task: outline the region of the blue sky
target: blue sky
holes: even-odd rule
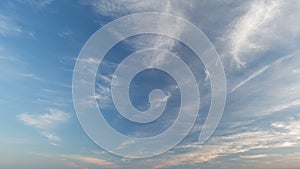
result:
[[[300,109],[300,2],[296,0],[286,1],[275,0],[271,1],[259,0],[243,1],[238,0],[210,1],[185,0],[162,1],[150,0],[144,1],[130,0],[126,1],[78,0],[71,1],[45,0],[22,0],[10,1],[2,0],[0,4],[0,113],[1,120],[0,145],[0,168],[11,169],[50,169],[54,168],[67,169],[134,168],[198,168],[202,169],[219,168],[290,168],[300,168]],[[129,38],[113,47],[107,55],[98,72],[96,82],[96,96],[107,120],[115,129],[124,134],[139,137],[156,135],[170,126],[178,111],[179,92],[172,78],[158,71],[140,73],[133,81],[130,89],[132,102],[140,111],[148,108],[147,95],[154,88],[164,89],[168,97],[167,112],[155,123],[144,125],[131,123],[118,114],[112,103],[109,86],[113,71],[125,56],[135,51],[150,47],[155,47],[169,50],[180,56],[197,74],[197,80],[200,84],[201,106],[196,124],[188,136],[178,146],[163,154],[149,159],[129,159],[116,156],[106,152],[90,140],[81,127],[77,119],[72,100],[72,75],[77,56],[84,44],[91,35],[105,24],[119,17],[138,12],[161,12],[173,14],[186,19],[201,29],[210,39],[220,56],[225,70],[227,81],[227,100],[222,120],[212,137],[203,146],[197,140],[210,104],[210,88],[209,76],[201,62],[196,60],[194,54],[181,43],[173,39],[156,35],[141,35]],[[157,22],[158,29],[169,29],[177,34],[185,30],[179,26],[161,27]],[[86,60],[92,64],[94,60]]]

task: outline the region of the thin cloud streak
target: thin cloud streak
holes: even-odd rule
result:
[[[21,1],[27,3],[36,7],[41,8],[42,8],[46,7],[51,4],[56,0],[24,0],[26,1]]]
[[[17,118],[22,121],[27,125],[32,126],[39,129],[47,129],[55,127],[58,123],[66,122],[70,117],[70,115],[69,114],[59,110],[55,109],[49,109],[49,113],[41,114],[32,114],[24,113],[17,115]]]
[[[297,51],[289,55],[283,56],[285,57],[282,57],[274,62],[265,66],[252,74],[247,78],[239,83],[234,87],[232,88],[231,93],[235,91],[242,86],[251,80],[255,78],[266,71],[267,70],[271,67],[282,62],[283,61],[288,59],[300,53],[298,52],[300,51]]]
[[[15,23],[14,22],[12,19],[6,16],[0,14],[0,35],[5,36],[14,35],[22,32],[23,31],[22,28]]]
[[[202,163],[211,161],[216,159],[220,157],[225,157],[233,154],[244,153],[259,149],[270,149],[281,148],[296,147],[300,146],[299,137],[300,131],[298,126],[299,120],[293,120],[286,122],[279,122],[271,124],[272,130],[256,130],[233,134],[223,136],[219,136],[211,138],[205,145],[200,144],[196,142],[176,147],[175,151],[179,153],[167,155],[157,163],[153,168],[157,169],[160,168],[164,168],[181,165],[198,166]],[[286,131],[282,131],[283,128]]]
[[[189,17],[185,15],[185,10],[183,10],[183,6],[190,8],[192,2],[186,3],[182,2],[178,3],[168,0],[163,2],[159,1],[149,0],[151,1],[138,1],[134,0],[124,1],[114,1],[112,2],[91,0],[84,3],[93,6],[96,12],[104,16],[108,16],[113,18],[117,18],[121,16],[133,13],[142,12],[153,12],[172,13],[176,10],[176,15],[188,19]],[[132,41],[125,41],[129,44],[134,48],[139,50],[145,48],[145,47],[150,48],[159,48],[163,49],[170,50],[175,46],[175,41],[170,38],[159,36],[147,36],[141,35],[143,36],[137,37]],[[166,30],[172,34],[180,34],[184,31],[184,27],[178,23],[177,24],[169,23],[175,26],[163,27],[158,20],[156,25],[148,25],[154,27],[158,30]],[[150,62],[146,64],[151,65],[154,67],[161,64],[165,62],[163,57],[157,57],[157,59]],[[138,27],[134,29],[139,29]],[[148,22],[144,21],[146,23]]]
[[[43,82],[47,81],[46,80],[34,74],[30,73],[18,73],[19,76],[24,78],[28,78],[39,81]]]
[[[54,134],[52,130],[58,127],[58,125],[63,123],[69,120],[71,116],[69,114],[57,109],[48,109],[49,113],[41,114],[33,114],[23,113],[16,116],[18,120],[22,121],[25,125],[31,126],[39,130],[41,135],[48,139],[50,145],[58,146],[61,139],[60,137]]]

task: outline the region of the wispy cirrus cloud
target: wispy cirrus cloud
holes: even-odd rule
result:
[[[274,106],[275,107],[270,107],[270,108],[262,112],[260,113],[264,115],[267,114],[271,114],[275,112],[279,112],[284,110],[287,109],[295,107],[300,106],[300,99],[296,100],[282,104]]]
[[[11,62],[17,63],[15,62],[20,62],[20,59],[14,56],[11,56],[11,54],[8,54],[7,51],[7,47],[3,46],[5,45],[0,44],[0,62],[8,62],[6,61]]]
[[[70,37],[74,34],[73,33],[72,31],[68,29],[69,30],[65,30],[57,33],[57,37],[58,36],[62,38],[65,38]]]
[[[293,53],[282,57],[272,63],[269,64],[256,71],[244,80],[243,80],[235,86],[232,88],[231,92],[233,92],[251,80],[255,78],[266,71],[267,70],[273,66],[280,63],[285,60],[295,56],[295,55],[299,54],[300,51],[297,51]]]
[[[7,16],[0,14],[0,35],[2,36],[6,36],[18,34],[22,32],[23,31],[21,27],[16,23],[15,22],[13,19]]]
[[[194,1],[190,2],[182,1],[172,1],[168,0],[163,2],[159,1],[151,0],[138,0],[116,1],[111,1],[99,0],[101,1],[93,0],[83,1],[84,4],[88,4],[93,6],[95,8],[96,12],[100,14],[100,15],[112,17],[116,18],[125,15],[133,13],[142,12],[157,12],[174,13],[183,15],[187,9],[187,8],[191,7],[194,2]],[[173,9],[178,9],[177,11]]]
[[[57,126],[60,123],[67,122],[65,121],[69,120],[70,116],[69,114],[64,112],[60,110],[54,109],[49,109],[49,113],[41,114],[32,114],[24,113],[17,115],[17,118],[22,121],[27,125],[32,126],[39,129],[50,129]]]
[[[184,147],[180,147],[177,152],[165,156],[157,162],[149,160],[151,164],[157,164],[154,168],[164,168],[186,164],[198,166],[198,164],[211,161],[218,158],[235,154],[249,152],[255,149],[261,149],[265,148],[274,149],[282,147],[292,147],[299,144],[292,133],[297,133],[295,126],[284,132],[280,131],[273,131],[265,129],[259,129],[251,130],[251,124],[259,120],[257,117],[268,115],[295,107],[299,105],[299,101],[296,94],[299,89],[299,64],[298,60],[289,56],[285,57],[287,53],[292,53],[298,49],[295,44],[299,44],[300,23],[298,18],[299,16],[299,1],[293,1],[287,2],[279,0],[271,1],[263,0],[261,1],[255,0],[244,3],[237,1],[226,1],[226,3],[216,3],[220,6],[225,6],[231,9],[223,14],[230,13],[230,19],[226,19],[232,22],[222,28],[226,28],[221,38],[225,39],[224,43],[229,44],[224,52],[227,54],[230,61],[235,63],[239,69],[233,70],[233,74],[228,73],[229,81],[234,77],[241,68],[246,72],[253,72],[243,77],[238,77],[238,81],[232,89],[233,94],[238,98],[230,103],[233,108],[233,112],[239,112],[240,116],[232,118],[240,123],[244,122],[238,117],[249,115],[253,115],[257,118],[251,120],[247,127],[248,132],[242,132],[238,131],[229,135],[216,137],[203,146],[196,143],[192,143]],[[108,16],[114,18],[137,12],[153,11],[171,13],[181,16],[187,19],[189,18],[186,11],[191,10],[190,6],[200,6],[204,4],[205,8],[207,4],[201,2],[195,5],[192,1],[186,6],[187,3],[175,1],[160,2],[156,1],[129,1],[123,2],[93,1],[88,1],[100,15]],[[146,46],[155,47],[160,47],[169,50],[174,46],[174,42],[168,39],[159,37],[151,37],[146,39],[143,37],[135,41],[138,43],[132,43],[135,49],[140,49]],[[213,14],[206,11],[208,17],[202,20],[214,22],[223,22],[221,21],[211,21],[214,17],[215,11]],[[214,23],[208,27],[202,23],[196,23],[201,28],[215,30]],[[175,34],[185,30],[179,27],[171,27]],[[264,154],[255,156],[240,156],[248,159],[252,159],[265,156]],[[196,13],[192,18],[201,18],[203,16]],[[227,6],[237,6],[239,12]],[[150,63],[154,65],[162,61],[161,59]],[[276,129],[275,124],[269,126],[263,126],[269,128]],[[272,56],[280,50],[280,55]],[[231,69],[229,65],[225,65],[227,69]],[[159,26],[158,29],[168,29]],[[270,62],[268,64],[268,58],[272,58]],[[293,122],[289,122],[283,125],[288,125]],[[102,91],[108,91],[106,88]]]
[[[231,104],[230,110],[235,116],[244,117],[246,116],[254,118],[263,117],[276,113],[285,112],[289,109],[299,107],[299,97],[297,93],[300,89],[298,84],[300,83],[299,78],[299,52],[295,52],[282,58],[270,64],[265,66],[254,73],[247,77],[235,86],[232,88],[231,98],[234,103],[240,103],[238,104]]]
[[[52,133],[47,132],[43,131],[45,132],[41,132],[41,136],[42,135],[48,139],[50,144],[54,146],[58,146],[59,145],[58,142],[61,141],[61,138],[58,136]]]
[[[290,50],[298,47],[293,44],[299,42],[300,29],[300,24],[297,18],[300,14],[298,8],[300,5],[299,1],[292,1],[288,2],[280,0],[269,1],[265,0],[262,1],[258,0],[254,0],[240,7],[244,12],[244,14],[233,19],[233,21],[228,28],[228,31],[224,35],[225,39],[228,39],[229,44],[227,50],[229,54],[234,60],[238,67],[243,67],[250,62],[261,56],[260,53],[268,51],[277,51],[278,49],[285,50]]]
[[[35,80],[44,82],[46,80],[42,78],[35,74],[31,73],[17,73],[18,76],[25,78],[29,78]]]
[[[186,13],[186,11],[192,10],[194,1],[187,2],[183,1],[169,1],[171,0],[163,1],[159,1],[151,0],[147,1],[145,0],[139,1],[135,0],[121,1],[105,1],[90,0],[82,3],[93,6],[97,13],[103,16],[108,16],[115,19],[116,18],[126,15],[141,12],[159,12],[172,14],[188,19],[189,17]],[[125,40],[134,50],[140,50],[146,48],[159,48],[169,50],[171,50],[176,44],[174,39],[169,38],[161,36],[140,35],[129,41]],[[168,32],[173,35],[181,34],[184,30],[184,26],[179,23],[171,23],[168,25],[175,25],[173,26],[163,26],[167,24],[159,24],[163,21],[159,21],[154,25],[148,25],[154,27],[158,30],[164,30]],[[148,64],[153,66],[158,65],[165,62],[164,61],[163,57],[159,57],[153,60]],[[146,25],[147,23],[147,18],[143,18]],[[136,22],[141,22],[139,21],[133,21]],[[138,27],[134,29],[139,29]]]
[[[240,56],[246,52],[253,52],[253,49],[259,50],[264,46],[261,44],[257,44],[257,36],[264,33],[271,33],[269,32],[264,32],[263,29],[269,26],[269,22],[271,22],[276,16],[279,12],[279,8],[281,4],[281,1],[255,1],[250,5],[250,9],[242,16],[236,20],[234,24],[233,29],[229,34],[229,38],[231,43],[231,47],[230,52],[234,60],[237,62],[238,66],[244,66],[245,62],[241,60]]]
[[[31,126],[37,129],[39,129],[41,135],[47,138],[50,144],[54,145],[58,145],[58,142],[61,141],[61,138],[53,133],[53,130],[59,126],[61,124],[66,122],[70,119],[71,115],[67,113],[57,109],[48,109],[49,113],[39,114],[32,114],[24,113],[17,115],[17,119],[21,121],[25,124],[29,126]]]
[[[21,2],[30,4],[31,5],[35,6],[39,8],[42,8],[47,6],[53,3],[55,0],[21,0]]]

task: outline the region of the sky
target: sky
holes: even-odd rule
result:
[[[300,45],[300,1],[269,0],[218,0],[214,1],[198,0],[166,0],[162,1],[150,0],[126,0],[122,1],[102,0],[67,0],[63,1],[53,0],[1,0],[0,5],[0,132],[0,168],[11,169],[101,169],[116,168],[167,169],[171,168],[212,169],[218,168],[231,169],[248,168],[295,169],[300,168]],[[200,107],[195,124],[187,136],[175,147],[164,153],[150,158],[134,159],[117,156],[106,151],[91,140],[81,126],[74,108],[72,94],[72,85],[73,71],[80,52],[89,37],[106,24],[120,17],[140,12],[161,12],[181,17],[198,27],[208,38],[214,46],[221,59],[226,77],[227,91],[225,107],[221,121],[212,136],[203,144],[197,141],[208,112],[211,102],[210,75],[203,64],[188,47],[178,40],[159,35],[145,34],[130,37],[115,45],[105,56],[103,61],[99,66],[95,82],[95,98],[107,122],[120,133],[133,137],[149,137],[157,135],[170,127],[178,115],[180,107],[180,91],[173,77],[159,70],[147,70],[140,73],[131,81],[129,93],[132,104],[140,111],[146,111],[149,107],[148,95],[151,90],[158,88],[164,90],[165,96],[159,103],[166,102],[166,108],[161,117],[153,123],[143,124],[131,122],[119,114],[113,102],[110,87],[115,69],[126,57],[134,52],[148,48],[157,48],[167,50],[179,56],[192,70],[199,85],[200,99]],[[181,34],[186,30],[179,24],[166,27],[158,22],[151,26],[176,34]],[[162,56],[147,64],[158,65],[167,62]],[[90,65],[95,64],[95,59],[83,60]]]

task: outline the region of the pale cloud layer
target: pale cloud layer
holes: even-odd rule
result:
[[[78,154],[70,154],[56,155],[55,158],[61,159],[68,168],[90,169],[95,168],[124,168],[123,166],[130,168],[172,168],[185,165],[185,168],[197,168],[210,163],[215,169],[219,166],[226,168],[238,168],[227,163],[243,163],[242,168],[282,168],[292,166],[299,169],[299,153],[291,153],[287,156],[283,153],[272,154],[267,152],[253,153],[258,150],[275,150],[281,148],[295,149],[300,146],[299,118],[294,116],[300,113],[296,111],[300,106],[299,94],[300,88],[300,62],[299,55],[300,29],[300,1],[295,0],[287,1],[279,0],[269,1],[265,0],[243,1],[180,1],[135,0],[123,1],[88,0],[83,2],[93,6],[94,10],[100,15],[109,17],[113,19],[129,14],[140,12],[161,12],[174,14],[189,20],[200,28],[206,31],[207,35],[212,39],[224,62],[229,85],[228,104],[221,126],[216,133],[206,144],[202,145],[191,139],[167,153],[157,157],[138,161],[126,159],[107,160],[103,158]],[[53,145],[59,145],[63,140],[62,136],[55,134],[71,117],[68,113],[55,109],[50,109],[45,113],[36,114],[30,113],[24,113],[17,115],[18,119],[26,125],[37,129],[41,135]],[[176,45],[173,39],[154,36],[142,36],[137,38],[132,42],[127,42],[135,49],[141,49],[147,47],[161,48],[171,50]],[[24,31],[15,20],[0,14],[0,36],[9,36],[19,34]],[[91,97],[102,100],[102,103],[107,103],[106,108],[110,106],[109,97],[110,90],[108,86],[111,82],[112,75],[98,77],[101,83],[95,86],[99,95]],[[158,29],[165,29],[174,34],[181,34],[185,29],[180,25],[164,27],[158,24],[148,26],[154,26]],[[52,4],[53,0],[29,1],[22,1],[38,7],[45,7]],[[42,81],[46,81],[35,74],[23,72],[20,77]],[[77,34],[67,29],[55,35],[64,38]],[[148,64],[156,65],[165,61],[160,58]],[[93,58],[83,60],[89,64],[97,64]],[[104,66],[113,67],[112,63],[108,63]],[[292,116],[289,120],[284,121],[286,116]],[[207,72],[206,82],[210,79]],[[278,163],[278,159],[287,166]],[[196,126],[198,131],[202,127]],[[290,164],[285,161],[292,160]],[[150,132],[156,129],[152,127]],[[3,61],[4,56],[0,56]],[[271,164],[263,163],[267,161]]]
[[[267,158],[272,156],[266,153],[254,155],[246,155],[256,149],[270,149],[299,147],[299,131],[296,125],[300,120],[294,120],[269,123],[277,119],[271,119],[270,115],[278,114],[299,107],[299,71],[299,50],[300,34],[299,9],[300,5],[299,1],[288,1],[276,0],[272,1],[262,0],[255,0],[246,2],[238,1],[215,2],[193,1],[186,2],[182,1],[136,1],[88,1],[98,14],[115,18],[132,13],[151,11],[171,13],[187,19],[204,30],[218,30],[219,37],[214,37],[216,48],[220,51],[225,67],[231,93],[229,97],[230,103],[225,118],[229,122],[223,121],[225,127],[227,123],[234,123],[235,133],[222,133],[222,129],[220,129],[221,136],[215,135],[206,145],[201,145],[196,142],[188,143],[174,149],[175,153],[171,152],[157,158],[147,160],[138,166],[152,166],[150,168],[170,168],[181,165],[194,166],[212,161],[217,163],[218,159],[233,155],[247,153],[244,155],[240,155],[238,160]],[[138,49],[148,45],[156,47],[162,47],[170,51],[175,45],[174,41],[169,39],[155,37],[146,39],[143,37],[131,44]],[[169,29],[176,34],[185,30],[180,25],[175,27],[163,28],[158,25],[157,29]],[[211,8],[201,10],[203,5],[208,5],[220,7],[221,10],[207,11]],[[250,126],[266,117],[265,125],[256,127]],[[105,94],[110,93],[107,88],[102,88]],[[218,27],[213,27],[220,22],[225,24]],[[222,5],[230,9],[223,11]],[[201,16],[203,10],[207,16]],[[247,130],[245,131],[236,130],[240,128]],[[297,113],[291,111],[289,115]],[[222,16],[215,16],[219,14],[225,14]],[[156,62],[164,62],[160,60]]]
[[[14,35],[22,32],[22,28],[18,25],[10,18],[6,16],[0,14],[0,34],[1,36],[5,36]]]
[[[242,16],[234,21],[233,30],[229,33],[229,37],[232,47],[230,52],[233,58],[238,64],[240,66],[244,66],[246,63],[241,60],[240,57],[243,53],[248,52],[253,52],[253,50],[261,50],[264,46],[261,44],[257,44],[257,40],[261,35],[269,33],[269,24],[279,13],[279,8],[282,2],[278,1],[255,1],[249,5],[250,7],[248,11]]]
[[[272,63],[269,64],[256,71],[244,80],[243,80],[235,86],[232,88],[231,92],[233,92],[251,80],[255,78],[266,71],[267,70],[273,66],[277,66],[276,65],[281,63],[283,61],[292,58],[290,57],[294,57],[300,54],[300,52],[298,51],[297,51],[293,53],[282,57]]]
[[[288,1],[276,0],[272,1],[262,0],[263,1],[255,0],[241,7],[245,11],[244,14],[234,19],[229,27],[227,32],[224,33],[224,38],[229,40],[228,50],[229,54],[237,64],[238,67],[242,67],[260,57],[263,52],[270,51],[277,51],[277,49],[288,50],[294,50],[298,48],[296,45],[299,41],[300,31],[300,23],[298,17],[300,14],[298,9],[300,5],[299,1]]]
[[[55,109],[49,109],[49,113],[41,114],[33,114],[23,113],[17,116],[18,119],[22,121],[27,125],[32,126],[39,129],[49,129],[54,127],[58,125],[57,124],[65,122],[70,118],[70,116],[69,114],[59,110]]]
[[[152,168],[164,168],[181,165],[196,166],[202,163],[208,162],[214,160],[218,158],[225,157],[233,154],[244,153],[259,149],[274,149],[278,148],[299,147],[300,145],[299,139],[300,131],[297,125],[299,121],[292,118],[290,121],[280,122],[275,122],[269,125],[272,127],[272,131],[257,129],[253,128],[252,131],[248,131],[224,136],[220,136],[214,137],[210,140],[204,145],[197,143],[193,143],[176,147],[174,151],[178,153],[165,154],[163,157],[151,159],[149,161],[155,160],[157,165]],[[242,156],[239,158],[244,158],[251,159],[260,158],[270,156],[266,154],[252,156],[248,155]]]
[[[100,1],[91,0],[84,2],[93,6],[96,12],[104,16],[108,16],[115,19],[122,16],[135,13],[142,12],[155,12],[170,13],[170,14],[174,13],[178,16],[188,19],[187,17],[186,10],[193,8],[192,2],[178,1],[169,1],[171,0],[163,1],[157,1],[153,0],[145,1],[132,0],[126,1]],[[175,40],[170,38],[159,36],[146,36],[142,35],[137,37],[131,41],[125,41],[129,44],[136,50],[140,50],[144,48],[159,48],[168,50],[172,50],[175,45]],[[168,30],[166,31],[173,35],[179,34],[180,35],[184,29],[183,25],[179,24],[170,23],[171,26],[164,27],[165,24],[159,24],[160,22],[159,19],[156,25],[148,25],[154,27],[158,30]],[[162,63],[165,61],[162,59],[157,59],[148,64],[153,65],[154,66]],[[145,19],[143,22],[148,23]],[[139,29],[138,27],[134,29]]]
[[[61,138],[53,133],[53,130],[57,128],[60,125],[66,122],[70,119],[71,115],[67,113],[57,109],[48,109],[49,113],[39,114],[32,114],[24,113],[17,115],[17,118],[25,124],[29,126],[31,126],[39,130],[41,135],[47,138],[50,144],[56,146],[61,140]]]
[[[56,0],[20,0],[20,2],[27,3],[31,5],[39,8],[43,8],[46,7],[54,2]]]

